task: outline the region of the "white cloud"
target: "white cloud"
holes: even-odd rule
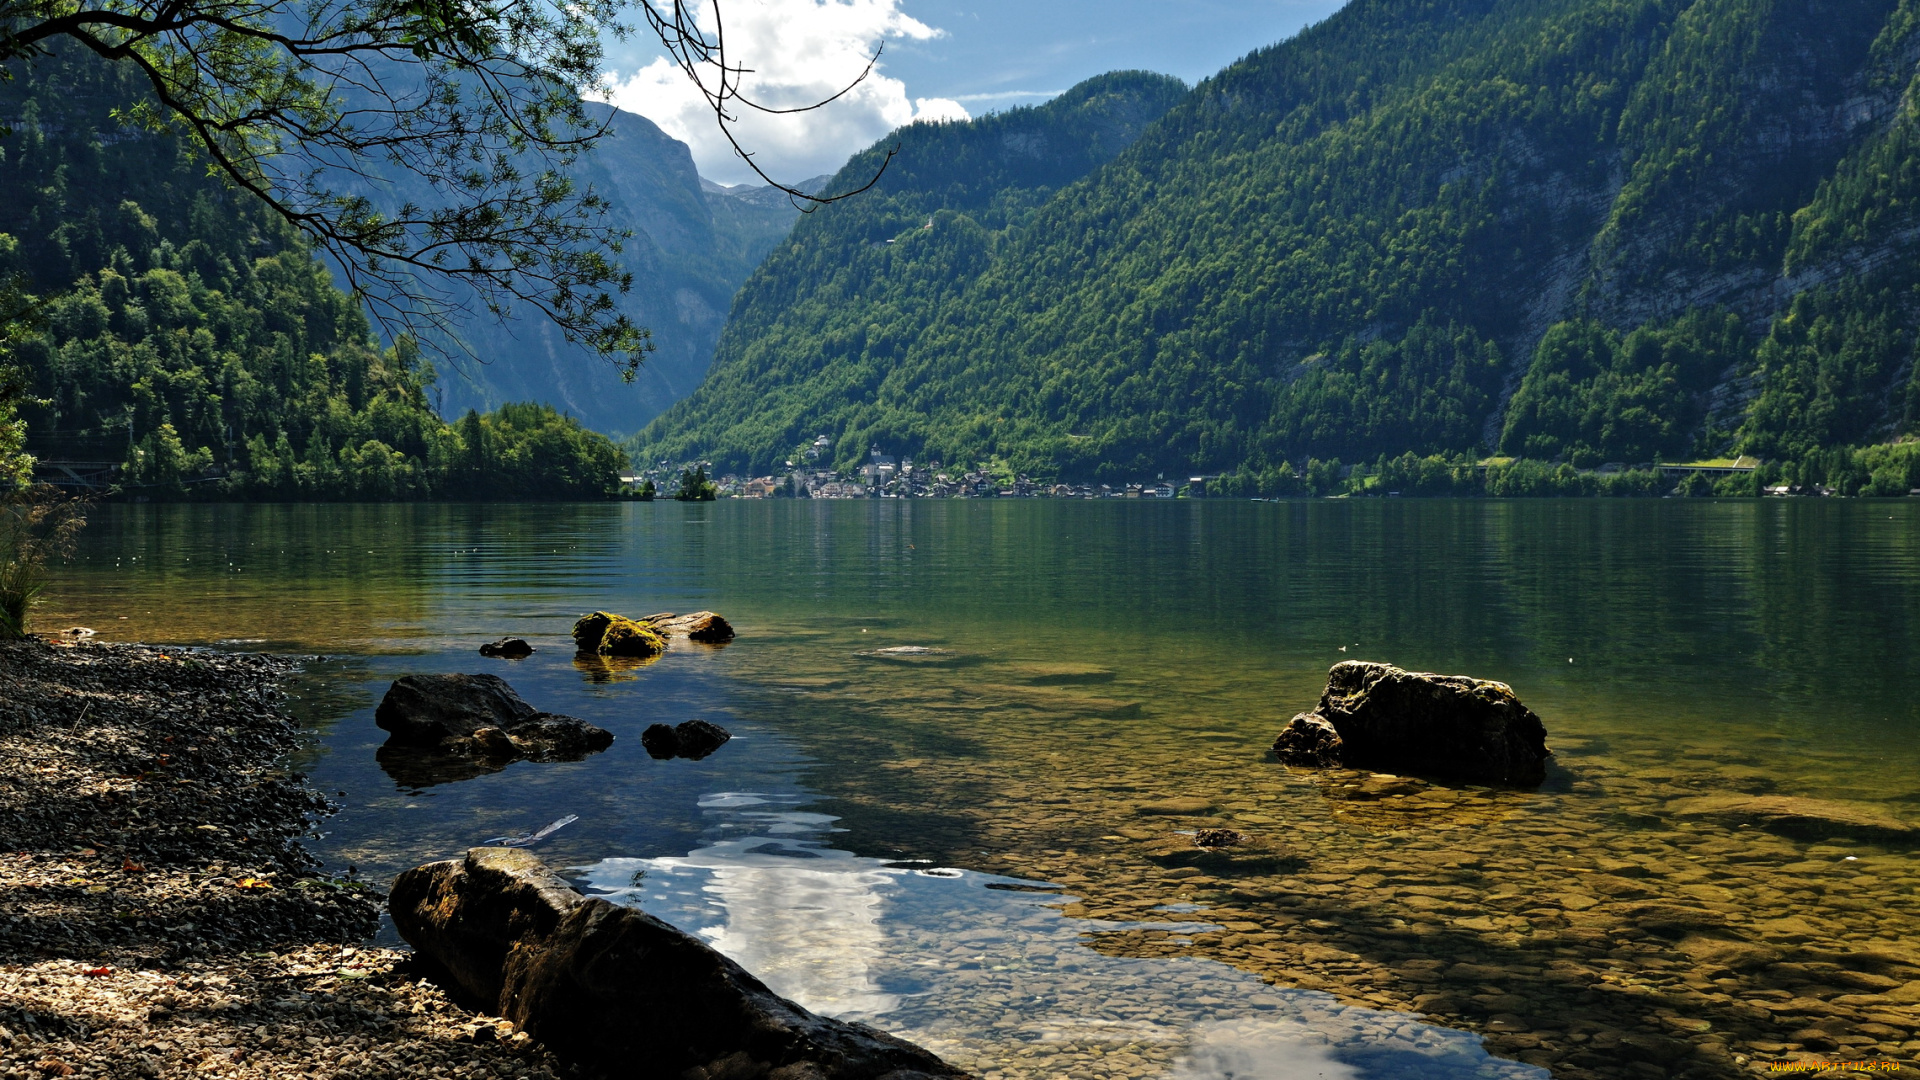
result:
[[[1005,100],[1023,98],[1037,98],[1050,99],[1066,92],[1062,90],[1033,91],[1014,90],[1008,91],[961,94],[956,96],[955,100],[962,102]]]
[[[862,72],[877,45],[886,40],[926,41],[944,33],[900,11],[901,0],[731,0],[723,8],[729,62],[752,69],[741,86],[747,96],[770,108],[792,108],[832,97]],[[919,119],[967,119],[969,114],[959,102],[946,98],[909,98],[905,84],[877,68],[843,97],[814,111],[774,116],[736,105],[736,138],[767,174],[788,184],[840,169],[848,157],[899,126]],[[685,73],[664,56],[629,74],[610,72],[608,102],[649,119],[688,145],[702,174],[724,183],[759,182],[727,143],[704,99]],[[712,33],[714,6],[708,2],[697,7],[701,26]]]

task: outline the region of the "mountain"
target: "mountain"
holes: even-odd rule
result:
[[[215,176],[176,139],[121,122],[126,111],[153,98],[138,69],[67,45],[6,67],[0,82],[0,191],[0,302],[9,318],[0,381],[14,368],[27,376],[27,450],[42,459],[68,462],[97,477],[110,465],[122,466],[114,481],[141,496],[336,499],[593,497],[613,486],[624,460],[612,442],[543,406],[522,404],[448,426],[428,406],[429,375],[411,348],[380,349],[365,316],[294,229]]]
[[[642,117],[593,104],[590,109],[609,124],[609,134],[574,168],[574,178],[609,199],[609,218],[632,232],[619,259],[634,276],[632,291],[619,299],[623,310],[652,332],[655,349],[630,385],[612,367],[581,347],[567,344],[552,323],[530,317],[503,326],[483,314],[466,320],[460,333],[473,357],[454,352],[441,362],[442,378],[436,392],[444,416],[474,408],[484,411],[510,401],[538,400],[565,410],[596,430],[630,434],[697,386],[705,374],[728,307],[740,283],[790,228],[799,211],[784,194],[762,187],[725,188],[700,178],[687,147]]]
[[[804,218],[740,291],[706,382],[634,441],[645,459],[709,457],[721,470],[762,471],[824,432],[844,466],[874,445],[954,463],[993,460],[1040,475],[1112,480],[1182,470],[1255,472],[1311,458],[1502,452],[1587,466],[1733,451],[1790,459],[1915,431],[1920,402],[1912,358],[1920,285],[1915,67],[1920,55],[1920,0],[1355,0],[1326,21],[1243,59],[1172,102],[1129,74],[1094,81],[1047,105],[965,124],[909,126],[880,192]],[[1074,130],[1099,128],[1103,108],[1128,115],[1082,151],[1065,145]],[[871,173],[879,146],[849,162],[836,184]]]
[[[994,263],[994,252],[1061,190],[1115,157],[1188,90],[1178,79],[1142,72],[1121,72],[1090,79],[1047,103],[962,122],[919,123],[905,127],[849,162],[825,190],[851,191],[885,167],[873,189],[808,215],[749,279],[731,310],[711,375],[693,397],[677,406],[642,435],[647,460],[717,454],[730,466],[775,462],[813,440],[816,428],[839,436],[841,460],[862,457],[871,439],[891,440],[917,420],[917,405],[876,400],[876,391],[948,306],[960,301]]]

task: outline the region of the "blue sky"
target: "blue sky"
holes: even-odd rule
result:
[[[1038,100],[1032,97],[999,97],[1010,92],[1058,92],[1089,76],[1118,69],[1142,69],[1175,75],[1193,84],[1256,48],[1279,41],[1332,13],[1340,4],[1319,0],[1250,0],[1239,4],[1208,0],[1124,0],[1096,3],[1079,0],[1050,2],[909,0],[904,9],[947,34],[937,40],[892,42],[884,55],[889,73],[903,80],[914,95],[960,100],[972,112]]]
[[[780,119],[752,117],[741,130],[761,167],[781,181],[795,181],[829,171],[891,129],[917,118],[957,118],[1040,101],[1096,73],[1135,67],[1179,76],[1191,85],[1253,49],[1282,40],[1340,7],[1334,0],[1159,0],[1041,0],[726,0],[722,9],[737,60],[756,69],[756,94],[770,103],[793,104],[827,95],[857,74],[874,42],[886,41],[880,72],[829,109]],[[660,59],[657,45],[642,31],[608,49],[614,103],[648,117],[691,146],[704,175],[735,184],[755,179],[718,138],[683,76]]]

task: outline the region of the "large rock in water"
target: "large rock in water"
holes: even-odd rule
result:
[[[525,639],[516,637],[505,637],[481,645],[478,650],[480,655],[491,658],[522,659],[534,653],[534,648]]]
[[[441,964],[466,995],[510,1020],[562,1057],[613,1077],[660,1080],[927,1080],[967,1075],[917,1046],[863,1025],[820,1017],[774,994],[755,977],[698,939],[638,910],[580,896],[535,857],[520,848],[475,848],[462,859],[433,863],[403,872],[394,882],[389,902],[396,926],[416,950]]]
[[[682,634],[692,641],[709,644],[723,644],[732,640],[736,635],[732,627],[722,616],[710,611],[699,611],[685,615],[663,612],[645,616],[641,621],[650,625],[662,635]]]
[[[572,627],[572,636],[579,652],[610,656],[645,657],[657,655],[667,649],[668,639],[647,622],[604,611],[597,611],[580,617]]]
[[[1289,763],[1325,765],[1334,757],[1344,766],[1443,776],[1470,781],[1531,786],[1543,781],[1548,756],[1543,723],[1502,683],[1468,677],[1409,672],[1384,663],[1349,661],[1334,665],[1317,711],[1296,716],[1275,742],[1274,752]]]
[[[407,675],[393,682],[375,712],[376,725],[391,733],[389,743],[494,759],[570,760],[604,749],[613,741],[612,733],[576,718],[538,711],[527,703],[500,677],[488,674]]]
[[[660,723],[650,725],[641,735],[642,745],[653,759],[662,760],[678,757],[694,760],[704,759],[732,738],[730,732],[716,724],[697,719],[683,722],[676,727]]]

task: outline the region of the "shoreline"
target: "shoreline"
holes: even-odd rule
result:
[[[147,645],[0,643],[0,920],[0,1076],[13,1077],[378,1077],[410,1075],[557,1077],[568,1071],[509,1025],[462,1008],[425,977],[405,951],[362,946],[377,926],[383,896],[357,881],[325,878],[299,840],[335,807],[284,764],[304,736],[285,711],[280,682],[299,667],[289,658]]]

